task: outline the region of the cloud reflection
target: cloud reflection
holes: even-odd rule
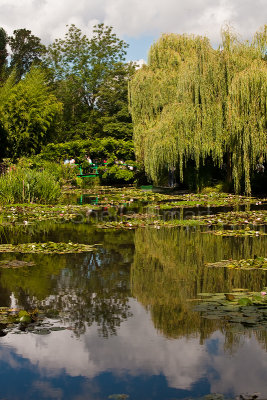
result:
[[[118,335],[107,339],[99,337],[96,324],[86,330],[85,334],[77,338],[69,330],[52,333],[46,336],[40,336],[32,334],[22,335],[15,335],[9,334],[2,339],[2,343],[9,346],[11,350],[29,361],[38,368],[41,376],[46,377],[59,375],[65,372],[72,377],[81,376],[93,379],[98,375],[108,371],[123,380],[125,374],[134,376],[145,375],[164,375],[170,387],[178,389],[191,389],[192,385],[202,378],[207,377],[210,383],[212,392],[229,393],[236,393],[260,391],[263,395],[267,396],[266,385],[267,355],[262,350],[258,342],[253,338],[246,338],[233,357],[224,351],[224,335],[218,332],[214,333],[203,345],[199,345],[199,337],[172,339],[167,339],[158,333],[155,329],[147,311],[135,300],[131,300],[130,305],[134,316],[127,321],[122,323],[118,331]],[[13,368],[20,368],[11,356],[7,357],[7,352],[2,349],[0,353],[1,358],[5,352],[5,361]],[[217,343],[216,351],[208,351],[210,342]],[[53,388],[47,387],[53,392]],[[37,381],[36,386],[40,386]]]

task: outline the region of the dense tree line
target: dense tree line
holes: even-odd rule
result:
[[[50,143],[49,153],[58,152],[58,143],[68,143],[67,150],[71,151],[79,147],[79,152],[70,155],[82,157],[91,150],[85,144],[98,139],[93,148],[102,148],[103,139],[108,138],[116,141],[123,147],[132,147],[133,117],[135,153],[139,164],[154,183],[163,183],[170,170],[176,170],[177,179],[189,181],[189,187],[195,189],[202,182],[207,185],[213,176],[226,182],[229,189],[251,193],[251,181],[254,175],[266,174],[267,98],[267,26],[256,33],[252,41],[241,41],[229,28],[222,31],[222,45],[215,51],[206,37],[187,35],[165,34],[151,46],[148,65],[135,72],[134,64],[124,62],[128,45],[114,34],[112,27],[101,24],[95,26],[90,38],[74,25],[69,26],[64,38],[57,39],[47,47],[27,29],[18,29],[10,36],[0,27],[0,158],[17,158],[42,153]],[[106,156],[112,158],[116,157],[114,152]],[[77,141],[83,141],[81,145],[76,146]],[[128,104],[130,98],[130,116]]]
[[[127,44],[113,33],[112,27],[99,24],[94,27],[92,38],[85,36],[75,25],[70,25],[64,39],[57,39],[47,47],[41,43],[41,39],[35,36],[28,29],[19,29],[14,31],[12,36],[8,36],[4,29],[0,27],[0,139],[1,143],[0,158],[8,157],[14,160],[22,156],[30,156],[38,153],[49,143],[57,143],[75,140],[84,140],[108,137],[132,142],[132,126],[131,117],[128,110],[128,82],[135,69],[133,65],[125,62]],[[8,45],[11,51],[8,55]]]
[[[236,192],[243,190],[247,193],[251,193],[251,176],[256,169],[263,169],[267,154],[266,140],[267,136],[267,26],[256,33],[252,41],[242,41],[228,28],[222,32],[222,45],[215,51],[206,37],[187,35],[165,34],[150,48],[149,64],[136,73],[130,85],[131,110],[134,124],[134,139],[137,158],[144,166],[147,173],[154,182],[159,182],[168,169],[176,169],[181,181],[188,166],[194,164],[196,171],[210,162],[220,170],[226,169],[229,185],[233,179]]]

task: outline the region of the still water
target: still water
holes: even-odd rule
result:
[[[11,331],[0,338],[0,400],[29,399],[51,399],[100,400],[126,398],[130,400],[154,400],[195,399],[211,393],[220,393],[229,398],[244,393],[261,392],[261,398],[267,398],[267,329],[248,328],[237,332],[221,321],[205,319],[197,312],[193,311],[194,300],[199,292],[228,292],[235,288],[244,288],[260,292],[267,284],[267,271],[237,271],[204,267],[204,263],[230,259],[249,258],[254,255],[266,256],[266,237],[225,238],[203,232],[204,228],[141,228],[136,230],[118,231],[97,230],[91,225],[42,223],[37,226],[29,226],[4,230],[1,234],[1,243],[44,242],[48,241],[99,244],[95,252],[72,255],[35,255],[9,254],[1,255],[1,259],[17,259],[35,262],[36,266],[19,269],[1,269],[0,274],[0,306],[20,307],[27,310],[38,309],[47,311],[47,320],[66,329],[42,335],[15,331]]]

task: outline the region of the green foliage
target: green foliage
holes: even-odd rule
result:
[[[126,166],[114,164],[116,160],[128,160],[127,164],[135,167],[134,156],[133,145],[131,141],[127,141],[106,137],[108,138],[98,139],[78,140],[64,143],[54,144],[50,144],[43,148],[42,152],[37,157],[38,159],[49,160],[56,160],[60,161],[74,157],[76,162],[82,166],[89,167],[88,162],[85,162],[85,155],[90,154],[91,159],[101,165],[105,159],[109,162],[101,167],[100,165],[99,171],[102,183],[111,184],[111,183],[134,182],[136,172],[135,170],[131,170]],[[86,168],[83,168],[85,174],[89,173]],[[75,183],[80,186],[79,182]],[[83,182],[83,188],[85,183]]]
[[[128,45],[114,34],[111,27],[101,24],[94,26],[93,37],[89,39],[81,30],[74,25],[70,25],[64,39],[56,39],[54,43],[48,47],[47,62],[54,76],[54,83],[57,96],[64,105],[64,134],[61,139],[84,138],[96,136],[112,136],[118,138],[132,137],[132,131],[131,119],[127,105],[127,99],[128,81],[134,70],[134,66],[124,63],[126,51]]]
[[[15,69],[16,73],[16,79],[19,80],[23,77],[24,74],[30,71],[32,64],[40,64],[42,57],[46,51],[45,45],[41,44],[41,39],[31,34],[31,31],[26,29],[17,29],[19,30],[14,30],[13,35],[8,38],[8,42],[10,46],[11,50],[11,60],[10,65],[11,69]]]
[[[45,74],[40,69],[34,68],[26,75],[27,76],[16,85],[14,81],[16,76],[11,75],[0,90],[0,125],[7,142],[6,155],[15,159],[23,155],[30,155],[40,151],[41,145],[47,142],[52,134],[57,120],[61,112],[61,105],[52,93],[47,85]]]
[[[0,28],[0,82],[2,81],[3,77],[3,73],[7,63],[7,57],[8,55],[6,47],[7,47],[7,34],[3,28]]]
[[[59,161],[73,157],[79,161],[83,162],[86,154],[90,156],[92,160],[96,159],[102,161],[108,158],[114,157],[114,159],[134,159],[133,143],[130,141],[126,141],[107,137],[102,139],[100,138],[96,139],[78,140],[62,143],[55,144],[51,143],[44,147],[40,154],[40,158],[46,160],[55,160]]]
[[[46,171],[39,171],[22,168],[15,168],[9,170],[9,172],[1,176],[0,177],[0,203],[2,204],[34,202],[46,204],[55,203],[59,199],[61,192],[60,186],[53,174]]]
[[[127,166],[122,166],[115,164],[110,164],[106,166],[99,167],[99,172],[101,176],[101,181],[106,184],[114,183],[133,182],[133,181],[135,177],[135,173],[133,170],[129,170]]]
[[[36,157],[28,158],[20,158],[17,164],[20,167],[25,168],[36,169],[40,171],[44,170],[55,177],[56,180],[60,183],[64,183],[69,182],[76,178],[76,177],[79,172],[78,166],[74,165],[60,163],[53,161],[49,161],[43,160],[38,154]]]
[[[176,166],[183,181],[184,168],[191,159],[199,170],[201,160],[204,164],[211,155],[213,163],[221,167],[225,162],[228,169],[228,175],[233,177],[236,192],[240,191],[241,183],[244,176],[246,193],[251,193],[250,176],[258,161],[266,159],[266,148],[267,66],[264,51],[266,47],[266,29],[256,36],[252,43],[239,41],[228,28],[222,32],[223,43],[221,48],[214,50],[206,37],[170,34],[163,35],[150,49],[149,64],[136,72],[130,84],[130,105],[134,126],[134,139],[137,158],[143,164],[148,175],[157,183],[160,179],[162,174],[169,168]]]
[[[223,182],[221,182],[213,186],[208,187],[210,186],[208,186],[204,187],[201,191],[202,194],[221,193],[224,191],[224,186]]]
[[[86,104],[93,108],[96,102],[98,88],[105,80],[116,68],[118,62],[124,61],[124,59],[128,45],[117,37],[112,31],[112,27],[108,27],[103,24],[96,25],[93,32],[93,36],[90,40],[79,28],[72,24],[65,35],[65,39],[56,39],[54,43],[48,47],[48,60],[57,80],[61,81],[71,78],[74,90],[79,89],[81,93],[80,95]]]

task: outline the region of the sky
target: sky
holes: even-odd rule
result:
[[[127,61],[141,59],[146,60],[150,46],[159,38],[162,33],[190,33],[204,35],[209,37],[213,46],[218,47],[220,40],[220,33],[222,25],[229,24],[245,39],[250,39],[255,32],[262,26],[267,23],[267,0],[0,0],[0,27],[4,28],[10,36],[15,29],[25,28],[31,30],[33,34],[41,38],[43,43],[47,45],[57,38],[62,38],[67,30],[66,26],[73,23],[89,36],[95,24],[102,23],[113,26],[116,34],[130,45],[127,56]]]

